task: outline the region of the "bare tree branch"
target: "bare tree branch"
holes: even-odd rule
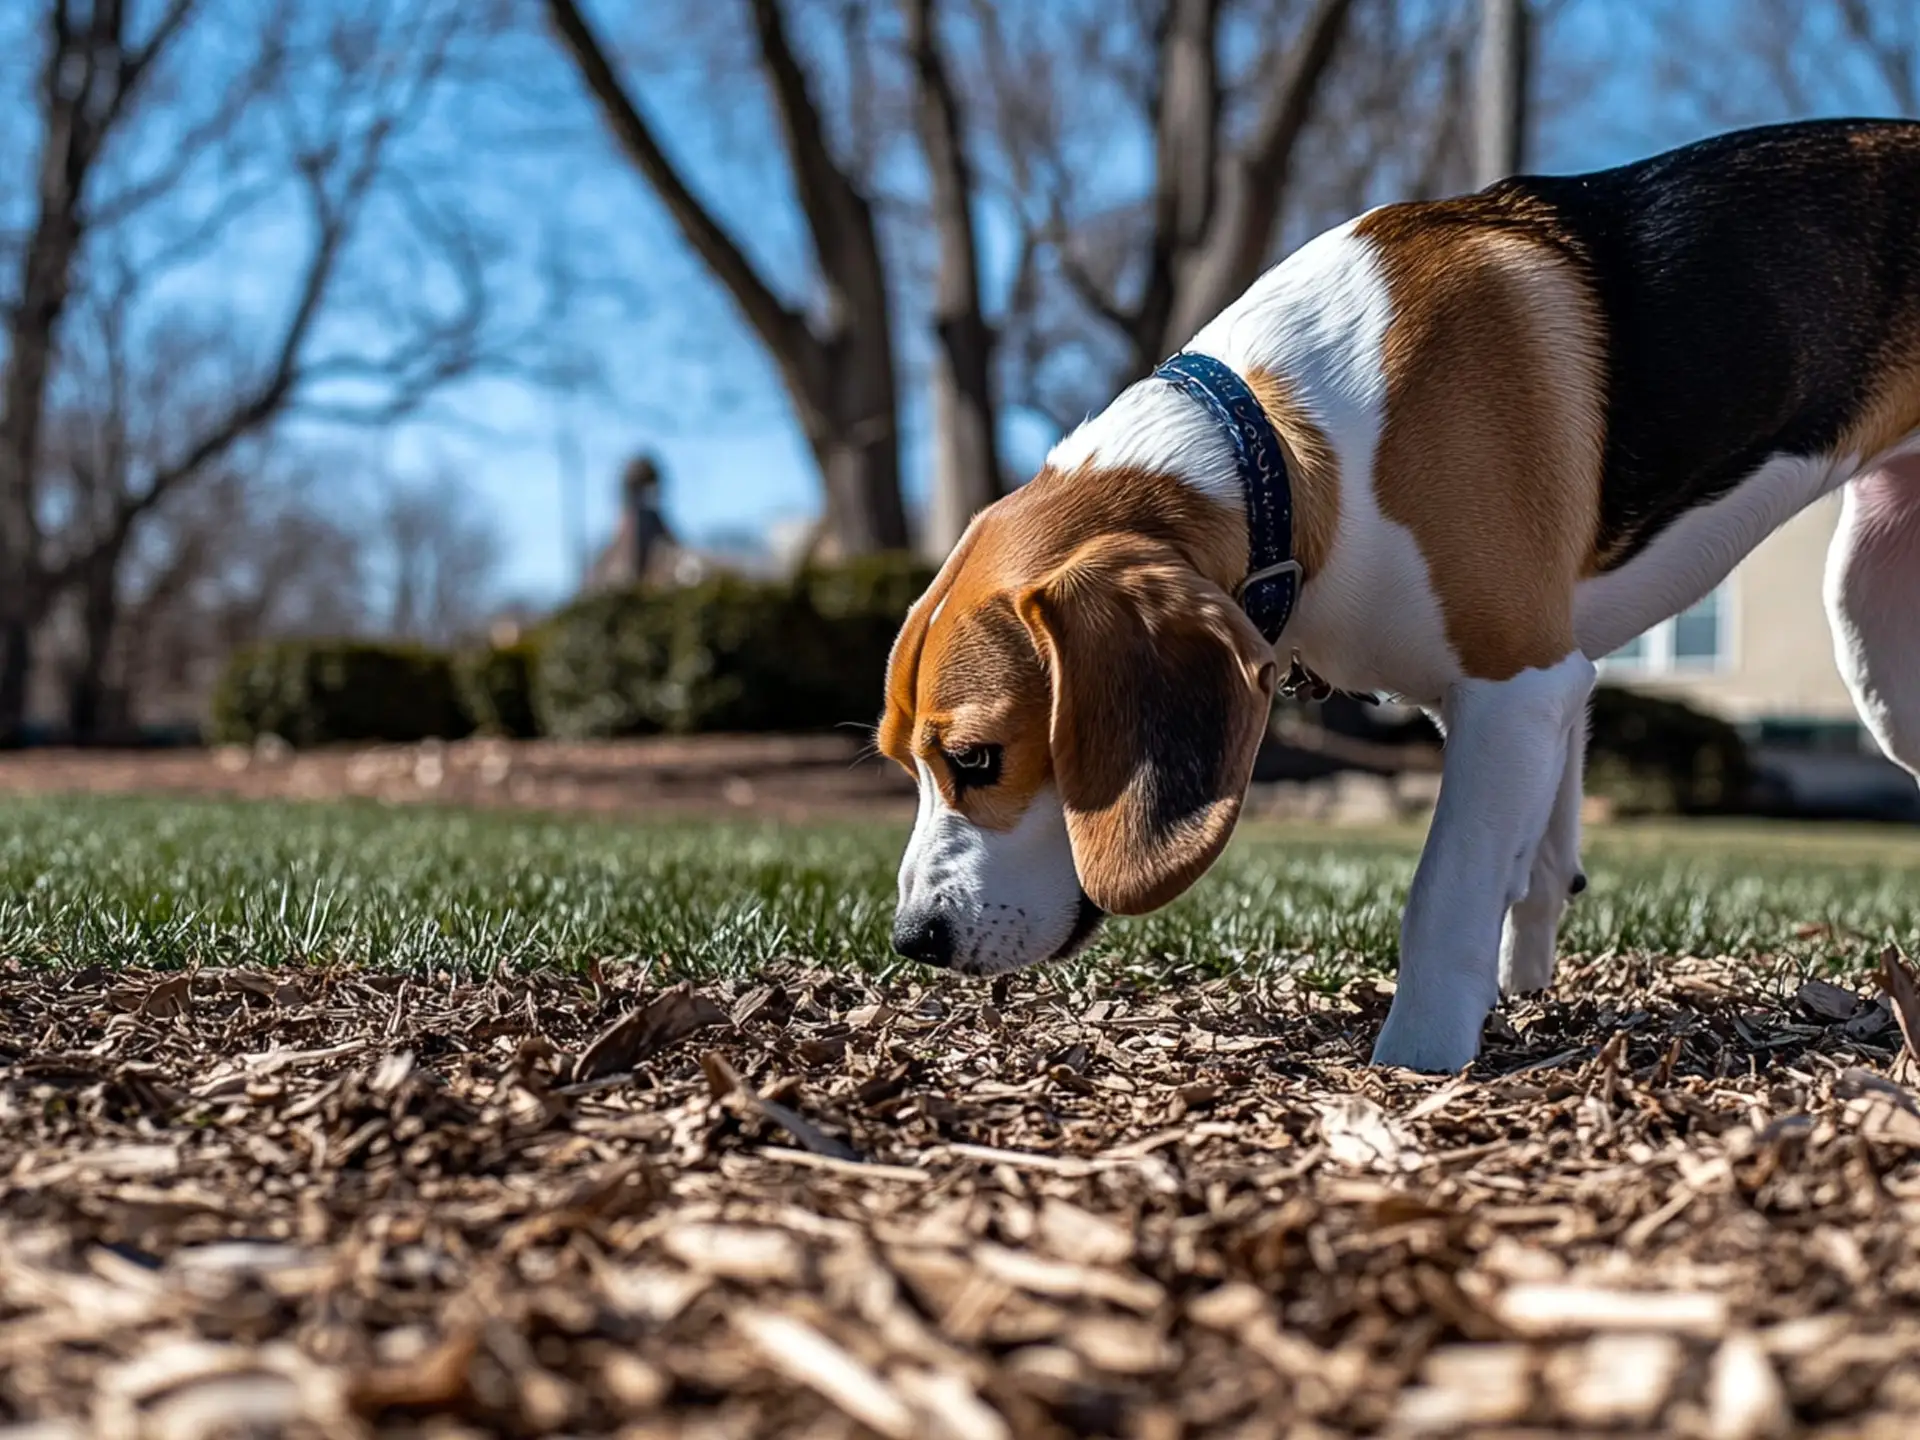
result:
[[[1264,265],[1300,141],[1345,32],[1354,0],[1318,0],[1290,49],[1280,76],[1268,94],[1248,141],[1226,161],[1220,201],[1214,208],[1203,243],[1194,247],[1175,302],[1153,354],[1178,346],[1250,284]]]
[[[899,484],[899,426],[888,276],[871,201],[832,154],[812,83],[795,50],[778,0],[747,0],[759,64],[784,142],[792,184],[811,237],[823,298],[814,322],[780,303],[738,246],[675,171],[572,0],[548,0],[548,16],[628,158],[659,195],[697,255],[734,296],[781,375],[824,480],[829,534],[846,553],[905,547],[908,529]]]
[[[1899,109],[1909,115],[1920,115],[1920,78],[1916,78],[1914,48],[1884,41],[1875,28],[1873,9],[1863,0],[1837,0],[1844,29],[1861,47]]]
[[[1145,278],[1139,298],[1124,325],[1138,352],[1158,356],[1176,301],[1177,267],[1204,239],[1215,216],[1222,106],[1216,54],[1221,13],[1220,0],[1169,0],[1158,30],[1160,65],[1154,111],[1156,156],[1153,226],[1145,261]]]
[[[698,256],[728,290],[750,324],[770,350],[783,355],[810,348],[811,339],[800,316],[781,301],[737,243],[697,197],[668,157],[574,0],[546,0],[550,23],[574,62],[616,141],[656,194]]]

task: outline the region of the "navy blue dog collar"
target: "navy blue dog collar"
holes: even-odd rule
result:
[[[1202,404],[1220,424],[1233,451],[1245,497],[1249,539],[1249,570],[1234,596],[1269,643],[1277,642],[1294,611],[1302,582],[1302,569],[1293,556],[1293,517],[1290,481],[1281,445],[1263,406],[1232,368],[1209,356],[1183,351],[1161,364],[1154,373]]]

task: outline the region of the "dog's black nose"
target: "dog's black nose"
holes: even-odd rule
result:
[[[953,938],[951,928],[945,916],[933,910],[897,914],[892,932],[892,947],[899,955],[929,965],[943,968],[951,964],[953,953]]]

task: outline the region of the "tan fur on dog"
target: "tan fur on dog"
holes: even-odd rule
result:
[[[1325,567],[1339,525],[1339,464],[1326,435],[1296,398],[1291,382],[1276,372],[1255,367],[1244,378],[1279,437],[1286,454],[1294,517],[1294,556],[1308,579]]]
[[[1837,450],[1839,454],[1856,456],[1862,462],[1871,460],[1920,428],[1920,317],[1916,317],[1913,338],[1915,359],[1907,364],[1891,366],[1882,376],[1879,384],[1842,435]]]
[[[1604,420],[1601,324],[1589,291],[1549,231],[1525,213],[1511,218],[1472,196],[1457,206],[1392,206],[1367,219],[1357,232],[1374,241],[1394,301],[1394,319],[1384,339],[1388,394],[1374,480],[1383,514],[1410,529],[1423,552],[1455,655],[1468,675],[1495,680],[1558,661],[1574,648],[1572,609],[1575,586],[1592,562],[1598,524]]]

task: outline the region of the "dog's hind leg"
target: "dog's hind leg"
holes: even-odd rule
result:
[[[1855,479],[1846,488],[1841,523],[1829,551],[1825,580],[1825,599],[1834,638],[1836,659],[1861,718],[1888,757],[1920,777],[1920,454],[1907,454]]]
[[[1508,911],[1501,942],[1499,974],[1501,993],[1511,995],[1542,991],[1550,986],[1554,975],[1558,929],[1567,901],[1584,886],[1579,857],[1585,750],[1588,728],[1587,708],[1582,702],[1569,719],[1559,783],[1548,822],[1533,859],[1525,895]]]

